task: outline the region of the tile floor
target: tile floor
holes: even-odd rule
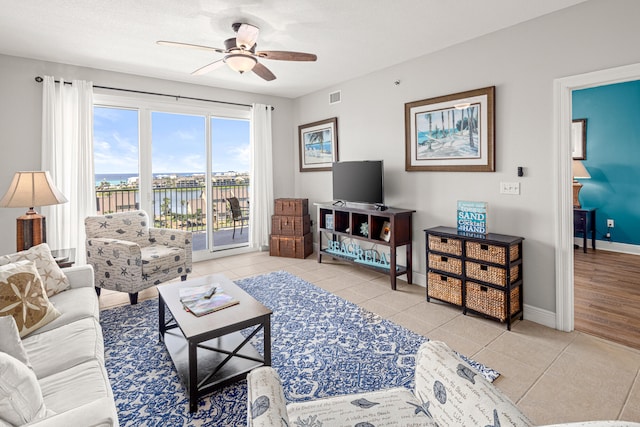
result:
[[[546,424],[587,420],[617,419],[640,422],[640,351],[578,332],[567,333],[554,330],[526,320],[516,322],[508,332],[505,325],[470,315],[464,316],[459,309],[440,303],[426,303],[425,288],[400,281],[396,292],[391,291],[388,277],[369,270],[342,263],[328,261],[318,264],[314,255],[304,260],[272,257],[263,252],[233,256],[195,263],[191,277],[217,273],[222,273],[233,280],[280,270],[285,270],[377,314],[429,338],[443,341],[456,350],[502,372],[495,384],[504,392],[537,424]],[[128,295],[104,290],[100,299],[102,308],[128,304]],[[158,294],[154,287],[140,293],[139,300],[153,298]]]

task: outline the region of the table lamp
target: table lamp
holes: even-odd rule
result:
[[[25,214],[17,218],[17,251],[21,251],[42,243],[46,242],[46,218],[34,210],[34,206],[44,206],[64,203],[68,201],[64,195],[55,187],[48,171],[24,171],[16,172],[9,188],[4,196],[0,201],[0,207],[12,208],[17,207],[26,207],[30,209]]]
[[[573,204],[575,208],[581,208],[581,205],[579,201],[579,193],[582,187],[581,183],[576,180],[579,179],[590,179],[591,177],[589,173],[586,169],[582,162],[577,160],[573,160],[572,166],[573,186]]]

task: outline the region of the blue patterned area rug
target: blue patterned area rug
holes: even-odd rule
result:
[[[412,387],[416,351],[425,338],[359,307],[286,272],[281,271],[236,281],[239,286],[272,310],[272,364],[282,378],[287,401],[302,401],[328,396],[399,386]],[[246,426],[246,381],[242,381],[201,398],[197,414],[189,413],[186,393],[165,347],[158,339],[157,298],[132,306],[125,306],[103,311],[101,319],[105,342],[106,366],[114,393],[121,426]],[[496,371],[471,361],[491,382],[499,376]],[[262,332],[254,338],[256,348],[262,348]]]

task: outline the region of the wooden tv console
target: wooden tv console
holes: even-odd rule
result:
[[[318,213],[318,262],[321,263],[323,255],[346,261],[389,274],[392,289],[396,291],[396,278],[406,274],[408,284],[412,284],[412,214],[415,210],[392,208],[381,210],[334,205],[330,203],[317,203]],[[389,267],[363,262],[364,255],[358,259],[352,256],[337,252],[331,249],[350,239],[356,239],[360,241],[369,242],[379,246],[388,247],[389,251],[388,259]],[[397,248],[405,245],[406,251],[406,266],[397,265]],[[388,223],[388,242],[381,236],[384,223]]]

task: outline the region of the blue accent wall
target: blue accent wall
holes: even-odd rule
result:
[[[596,226],[597,238],[602,240],[607,230],[606,219],[614,219],[615,227],[610,230],[612,242],[636,245],[640,245],[640,80],[574,91],[572,95],[573,119],[587,118],[587,141],[586,158],[583,162],[592,178],[580,180],[583,186],[579,196],[582,207],[596,207]]]

